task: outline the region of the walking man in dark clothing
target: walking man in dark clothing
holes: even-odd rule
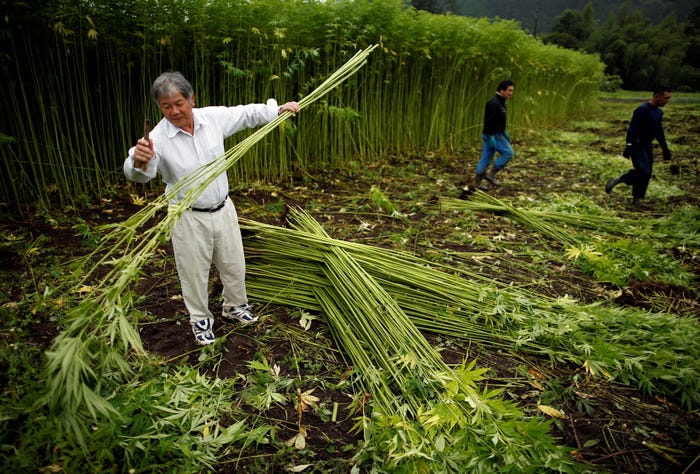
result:
[[[623,156],[632,160],[633,169],[619,177],[610,178],[605,187],[605,191],[610,194],[615,186],[620,183],[624,183],[632,187],[633,205],[638,208],[646,208],[650,206],[643,201],[652,175],[653,163],[653,151],[652,142],[655,138],[662,149],[664,161],[671,160],[671,153],[666,142],[662,121],[663,113],[662,108],[671,100],[671,90],[667,87],[657,87],[653,92],[652,99],[642,104],[635,109],[627,132],[626,143]]]
[[[501,183],[494,175],[503,170],[514,154],[513,150],[510,144],[510,137],[506,129],[506,102],[514,93],[514,82],[510,80],[503,80],[498,84],[496,93],[487,103],[485,107],[484,124],[482,135],[483,145],[481,157],[476,170],[475,186],[479,189],[486,191],[490,188],[483,182],[484,178],[496,187],[500,187]],[[489,168],[497,151],[500,156],[489,171]]]

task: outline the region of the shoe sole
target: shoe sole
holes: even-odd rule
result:
[[[211,340],[200,340],[195,334],[195,341],[198,345],[203,346],[209,345],[214,343],[216,339],[215,338]]]
[[[487,176],[484,177],[494,186],[497,187],[501,187],[502,185],[502,183],[494,178],[490,178]]]
[[[225,315],[221,314],[224,319],[232,322],[236,322],[241,324],[244,325],[252,324],[258,322],[259,318],[257,317],[252,318],[254,319],[248,320],[242,319],[236,316],[229,315]]]
[[[233,317],[235,318],[229,318],[229,320],[240,323],[240,324],[245,325],[249,325],[258,322],[258,318],[255,318],[251,320],[245,320],[237,318]]]

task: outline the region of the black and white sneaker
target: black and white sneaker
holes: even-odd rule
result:
[[[246,303],[239,306],[224,306],[222,312],[222,316],[227,319],[239,322],[245,325],[254,323],[258,321],[258,317],[252,312],[252,307]]]
[[[201,345],[207,345],[212,344],[215,340],[215,336],[213,330],[213,319],[207,318],[192,324],[192,329],[197,343]]]

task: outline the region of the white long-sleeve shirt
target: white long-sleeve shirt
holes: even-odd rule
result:
[[[278,117],[278,105],[275,99],[269,99],[266,104],[252,104],[229,107],[215,106],[192,109],[194,120],[194,133],[191,134],[172,124],[164,117],[149,133],[154,145],[154,156],[148,164],[146,171],[134,167],[134,146],[130,149],[124,163],[124,173],[128,180],[143,183],[150,181],[159,173],[166,184],[166,195],[176,183],[199,167],[214,160],[224,154],[224,139],[239,131],[268,123]],[[222,172],[206,189],[192,206],[199,208],[213,208],[227,198],[229,189],[227,174]],[[185,189],[170,202],[176,202],[183,199]]]

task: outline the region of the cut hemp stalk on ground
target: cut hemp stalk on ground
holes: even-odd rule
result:
[[[559,212],[551,212],[523,209],[508,204],[486,193],[477,190],[466,199],[445,198],[441,200],[442,209],[456,211],[486,212],[502,214],[555,241],[567,248],[565,255],[578,263],[582,270],[595,276],[598,281],[609,283],[622,287],[634,279],[641,281],[655,280],[666,284],[690,288],[694,279],[690,271],[667,255],[659,253],[655,246],[643,240],[626,237],[611,241],[607,239],[584,236],[572,232],[568,226],[580,229],[593,229],[602,232],[636,236],[643,235],[642,229],[646,229],[648,240],[659,241],[675,229],[664,224],[669,218],[661,220],[647,220],[631,222],[609,217]],[[676,233],[682,242],[692,242],[682,230]]]
[[[302,228],[288,229],[243,220],[243,227],[254,234],[244,242],[248,263],[248,293],[261,300],[318,312],[327,310],[318,298],[331,284],[324,265],[325,253],[336,247],[347,252],[378,285],[391,296],[419,330],[486,343],[490,345],[548,357],[554,362],[566,362],[585,369],[590,376],[615,378],[629,384],[635,384],[646,392],[676,396],[689,410],[700,403],[700,348],[694,343],[700,335],[700,329],[693,318],[595,304],[581,305],[567,298],[552,299],[503,285],[478,275],[441,266],[414,256],[381,248],[319,236]]]
[[[382,469],[416,472],[467,469],[473,472],[493,472],[507,466],[512,472],[535,472],[542,469],[553,469],[561,472],[574,471],[574,463],[565,447],[558,445],[547,434],[550,424],[525,417],[514,404],[498,399],[499,390],[478,390],[477,383],[486,369],[474,369],[474,363],[453,370],[446,364],[396,302],[347,250],[338,245],[323,245],[331,239],[316,221],[300,211],[293,211],[295,228],[318,238],[318,245],[308,249],[321,267],[323,284],[312,288],[335,339],[357,371],[359,384],[364,392],[371,395],[371,414],[360,418],[356,427],[363,430],[366,442],[357,455],[359,463],[371,462]]]

